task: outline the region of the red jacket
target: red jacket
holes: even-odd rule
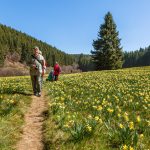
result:
[[[59,75],[61,71],[60,66],[57,64],[55,64],[54,67],[54,75]]]

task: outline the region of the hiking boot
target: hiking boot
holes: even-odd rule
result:
[[[41,97],[41,93],[37,93],[39,94],[36,96]]]
[[[34,91],[34,95],[37,96],[39,94],[35,92]]]

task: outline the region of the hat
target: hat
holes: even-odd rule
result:
[[[42,51],[39,50],[39,54],[41,54],[42,56]]]
[[[39,52],[39,47],[36,46],[32,49],[37,49]]]

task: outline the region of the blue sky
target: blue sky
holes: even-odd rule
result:
[[[104,16],[109,10],[112,14],[117,27],[118,32],[119,30],[119,38],[121,38],[121,45],[124,51],[138,50],[140,47],[144,48],[150,45],[150,0],[0,0],[0,23],[11,27],[28,34],[53,46],[54,46],[63,51],[70,54],[81,53],[90,54],[90,50],[93,50],[92,43],[93,40],[97,39],[97,34],[99,30],[100,25],[104,22]]]

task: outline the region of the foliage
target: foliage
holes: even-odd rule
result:
[[[100,30],[98,33],[98,37],[96,41],[95,39],[93,42],[94,51],[91,51],[93,60],[96,66],[96,69],[99,70],[104,70],[117,69],[122,67],[122,56],[123,56],[122,52],[122,48],[120,48],[120,40],[118,37],[119,33],[116,30],[116,25],[114,21],[111,13],[109,11],[105,16],[105,20],[104,24],[101,25]]]
[[[47,62],[48,67],[49,66],[53,66],[56,60],[62,65],[70,65],[73,63],[73,59],[70,55],[63,52],[59,50],[55,47],[53,47],[50,45],[49,45],[46,43],[36,39],[24,33],[20,32],[16,30],[1,24],[0,25],[0,65],[3,66],[4,62],[5,59],[7,55],[19,55],[20,59],[20,62],[25,62],[28,64],[30,57],[33,52],[32,53],[33,49],[34,46],[38,46],[42,52]]]
[[[123,67],[125,68],[130,67],[145,66],[149,66],[150,64],[150,46],[148,46],[148,47],[144,49],[142,48],[139,49],[139,50],[127,52],[124,53],[124,60]]]
[[[77,54],[71,55],[74,57],[75,61],[79,66],[79,69],[83,71],[84,72],[88,71],[92,71],[95,70],[94,64],[93,64],[91,55],[87,55],[80,53],[82,54]]]

